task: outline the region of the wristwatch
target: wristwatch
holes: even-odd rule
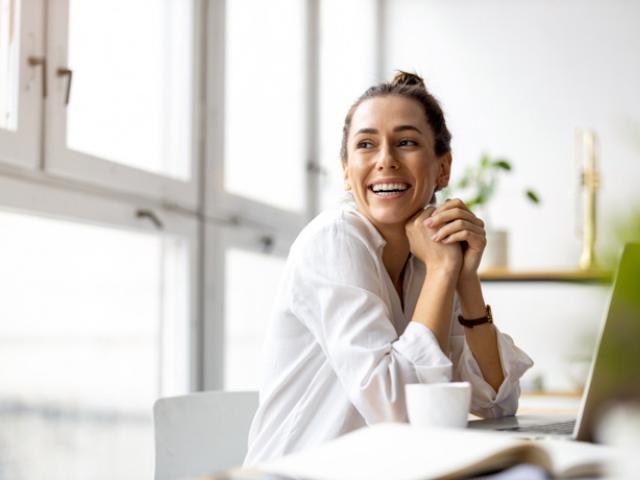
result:
[[[493,323],[493,319],[490,305],[488,303],[486,306],[486,315],[482,317],[474,319],[465,319],[459,314],[458,319],[459,323],[465,327],[472,328],[476,326],[481,325],[487,323]]]

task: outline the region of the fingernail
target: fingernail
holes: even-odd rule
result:
[[[438,234],[434,234],[431,238],[433,241],[437,241],[438,239]]]
[[[426,221],[426,225],[428,226],[432,226],[433,224],[433,219],[429,219]]]

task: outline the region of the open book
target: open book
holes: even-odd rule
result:
[[[472,431],[463,429],[421,428],[401,423],[383,423],[352,432],[318,447],[286,456],[257,466],[262,472],[309,480],[374,480],[378,479],[417,480],[436,478],[458,478],[490,472],[524,463],[539,466],[554,477],[580,477],[600,475],[614,456],[611,448],[599,445],[565,440],[545,440],[535,441],[519,439],[504,433]]]

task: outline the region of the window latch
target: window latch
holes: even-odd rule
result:
[[[57,77],[67,77],[67,85],[65,97],[65,107],[69,104],[71,88],[72,84],[73,72],[71,69],[65,67],[61,67],[57,69]]]

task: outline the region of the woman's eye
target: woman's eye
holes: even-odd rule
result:
[[[373,143],[365,140],[366,141],[361,141],[357,143],[357,148],[365,148],[365,149],[373,147]]]
[[[415,146],[418,144],[414,140],[406,139],[399,141],[399,146]]]

